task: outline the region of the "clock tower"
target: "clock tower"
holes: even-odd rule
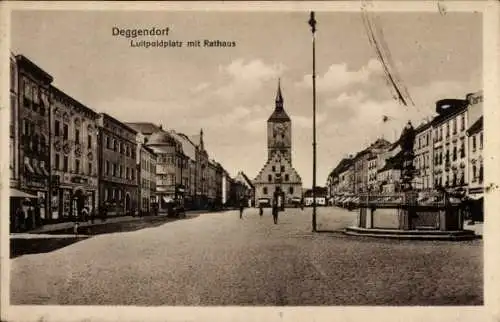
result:
[[[267,205],[276,204],[281,207],[285,207],[296,206],[301,201],[302,195],[302,185],[301,178],[292,165],[292,159],[291,150],[292,146],[291,137],[291,120],[285,111],[283,105],[283,98],[279,81],[275,102],[275,107],[273,112],[267,121],[267,147],[268,153],[267,160],[253,181],[255,196],[255,205]]]
[[[291,163],[291,120],[285,111],[283,105],[283,99],[280,84],[278,81],[278,87],[275,102],[275,108],[272,114],[269,118],[267,122],[268,151],[268,160],[278,151]]]

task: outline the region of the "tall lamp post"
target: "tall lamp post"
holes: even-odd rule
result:
[[[313,200],[312,229],[314,233],[316,230],[316,189],[315,191],[316,183],[316,89],[315,56],[315,39],[316,25],[315,14],[313,10],[310,14],[310,18],[308,22],[311,27],[312,35],[313,64],[312,83],[313,81],[313,177],[312,192]]]

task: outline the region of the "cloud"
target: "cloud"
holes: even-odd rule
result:
[[[209,88],[210,86],[211,85],[207,82],[202,82],[204,83],[201,83],[192,89],[193,94],[194,93],[198,93],[203,91]]]
[[[215,91],[216,95],[225,100],[231,100],[237,98],[243,99],[251,97],[258,91],[260,90],[265,82],[272,80],[276,80],[284,71],[286,69],[284,65],[280,64],[275,64],[269,65],[260,60],[254,60],[247,62],[241,59],[232,62],[228,65],[219,67],[219,73],[228,80]]]
[[[324,74],[317,77],[317,90],[321,92],[333,92],[341,90],[353,85],[366,83],[372,76],[382,74],[382,67],[376,59],[372,59],[367,62],[367,64],[358,70],[352,71],[348,70],[348,67],[346,63],[336,64],[332,64]],[[302,81],[296,84],[297,86],[311,88],[312,86],[312,82],[311,73],[303,77]]]

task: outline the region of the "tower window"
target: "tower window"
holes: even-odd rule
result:
[[[275,166],[272,166],[272,171],[275,172],[276,170]]]
[[[271,182],[272,182],[272,175],[269,174],[268,177],[268,181]]]
[[[263,194],[267,195],[268,194],[268,190],[267,187],[263,187]]]

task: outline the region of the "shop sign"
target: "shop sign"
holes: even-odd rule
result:
[[[88,179],[83,177],[76,176],[71,178],[71,182],[79,184],[88,183]]]
[[[47,180],[44,178],[26,178],[25,184],[27,185],[25,186],[36,188],[43,188],[43,189],[47,188]]]

